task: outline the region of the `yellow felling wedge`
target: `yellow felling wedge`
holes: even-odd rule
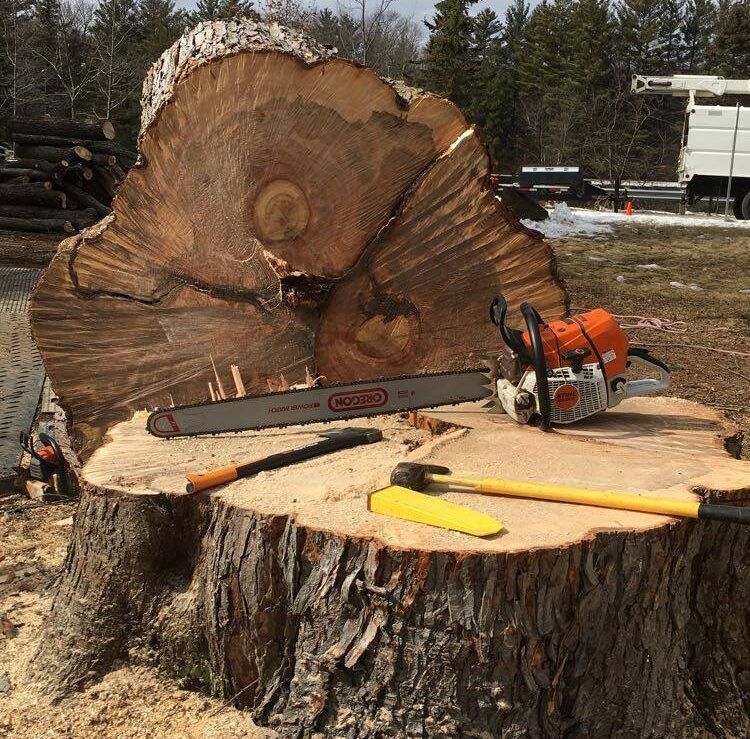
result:
[[[457,531],[480,537],[496,534],[503,529],[502,523],[488,515],[463,506],[403,487],[393,485],[371,493],[368,498],[368,509],[373,512],[396,518]]]

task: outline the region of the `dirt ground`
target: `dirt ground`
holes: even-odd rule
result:
[[[616,226],[613,234],[585,239],[556,239],[552,243],[575,310],[601,306],[620,316],[628,315],[685,323],[674,326],[679,332],[644,329],[625,329],[632,343],[646,345],[655,356],[667,362],[672,374],[672,394],[721,409],[745,431],[742,457],[750,458],[750,294],[750,230],[690,227]],[[634,325],[639,320],[631,318],[621,321],[627,325]],[[682,283],[684,287],[669,286],[671,282]]]
[[[676,333],[646,329],[627,330],[633,342],[642,342],[672,367],[674,394],[723,409],[750,436],[750,294],[740,292],[750,289],[750,229],[630,227],[618,227],[613,234],[591,238],[566,238],[552,241],[575,310],[602,306],[619,315],[633,315],[685,322],[684,331]],[[0,739],[131,739],[233,739],[241,737],[268,737],[274,734],[254,726],[248,715],[223,703],[182,689],[148,668],[124,664],[84,692],[53,706],[45,697],[35,694],[25,682],[26,664],[33,651],[38,629],[48,615],[56,574],[63,561],[75,511],[74,504],[40,505],[19,495],[0,498]],[[745,442],[741,454],[750,459],[750,443]],[[3,258],[3,244],[0,239],[0,262],[19,264]],[[40,258],[35,247],[29,266]],[[670,287],[669,282],[682,282],[686,287]],[[38,252],[50,248],[40,243]]]

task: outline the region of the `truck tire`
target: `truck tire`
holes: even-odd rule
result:
[[[749,191],[743,195],[741,202],[741,219],[746,220],[750,220],[750,191]]]
[[[733,206],[733,212],[737,220],[744,220],[746,217],[743,211],[743,204],[745,200],[750,193],[741,191],[737,191],[734,193]]]

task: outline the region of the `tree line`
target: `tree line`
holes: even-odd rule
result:
[[[429,25],[430,34],[419,68],[424,85],[454,100],[482,129],[485,139],[506,172],[521,163],[545,165],[581,164],[593,175],[607,179],[673,177],[686,101],[672,98],[636,96],[630,93],[631,75],[714,74],[735,78],[750,78],[750,3],[746,0],[598,0],[545,0],[531,9],[527,0],[515,0],[502,18],[489,8],[471,16],[472,0],[441,0]]]
[[[257,8],[248,0],[199,0],[194,12],[177,8],[173,0],[0,0],[0,120],[11,115],[46,115],[69,118],[106,118],[114,121],[120,137],[132,144],[138,132],[140,88],[148,67],[187,29],[201,21],[244,17],[280,22],[307,31],[324,43],[337,47],[342,55],[362,61],[388,77],[410,77],[410,68],[420,52],[421,36],[419,25],[391,9],[391,0],[381,0],[377,6],[366,0],[335,12],[292,0],[262,0]]]
[[[631,74],[709,73],[750,79],[750,2],[746,0],[544,0],[532,8],[527,0],[515,0],[501,18],[489,8],[473,13],[475,0],[440,0],[425,27],[395,11],[392,0],[352,0],[334,10],[316,7],[307,0],[217,0],[199,0],[194,11],[179,10],[173,0],[0,0],[0,117],[16,114],[111,119],[126,142],[132,142],[138,133],[140,85],[148,68],[186,29],[200,21],[245,17],[279,22],[302,29],[344,56],[368,65],[384,76],[398,78],[449,97],[480,127],[501,171],[512,171],[520,164],[581,164],[593,175],[609,179],[672,176],[680,134],[682,101],[670,99],[630,95]]]

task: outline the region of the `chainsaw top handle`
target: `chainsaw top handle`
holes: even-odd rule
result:
[[[516,329],[509,328],[506,324],[507,306],[507,302],[503,295],[497,295],[492,302],[490,306],[490,316],[491,320],[499,329],[502,338],[506,345],[514,352],[525,362],[529,364],[533,363],[532,357],[530,356],[522,339],[522,332]]]
[[[551,411],[549,397],[549,388],[547,372],[547,367],[540,327],[546,325],[540,315],[530,303],[524,302],[519,306],[527,327],[531,348],[531,364],[534,369],[536,380],[539,416],[538,427],[546,432],[550,427]]]
[[[528,302],[522,303],[520,307],[527,329],[531,348],[530,353],[523,340],[523,332],[519,330],[510,328],[506,325],[507,302],[503,295],[497,295],[492,302],[490,308],[490,317],[492,321],[499,329],[502,337],[507,346],[518,355],[523,362],[533,367],[536,379],[538,402],[538,426],[543,430],[548,430],[550,426],[551,413],[549,397],[549,387],[547,373],[547,367],[540,327],[546,325],[537,310]]]

